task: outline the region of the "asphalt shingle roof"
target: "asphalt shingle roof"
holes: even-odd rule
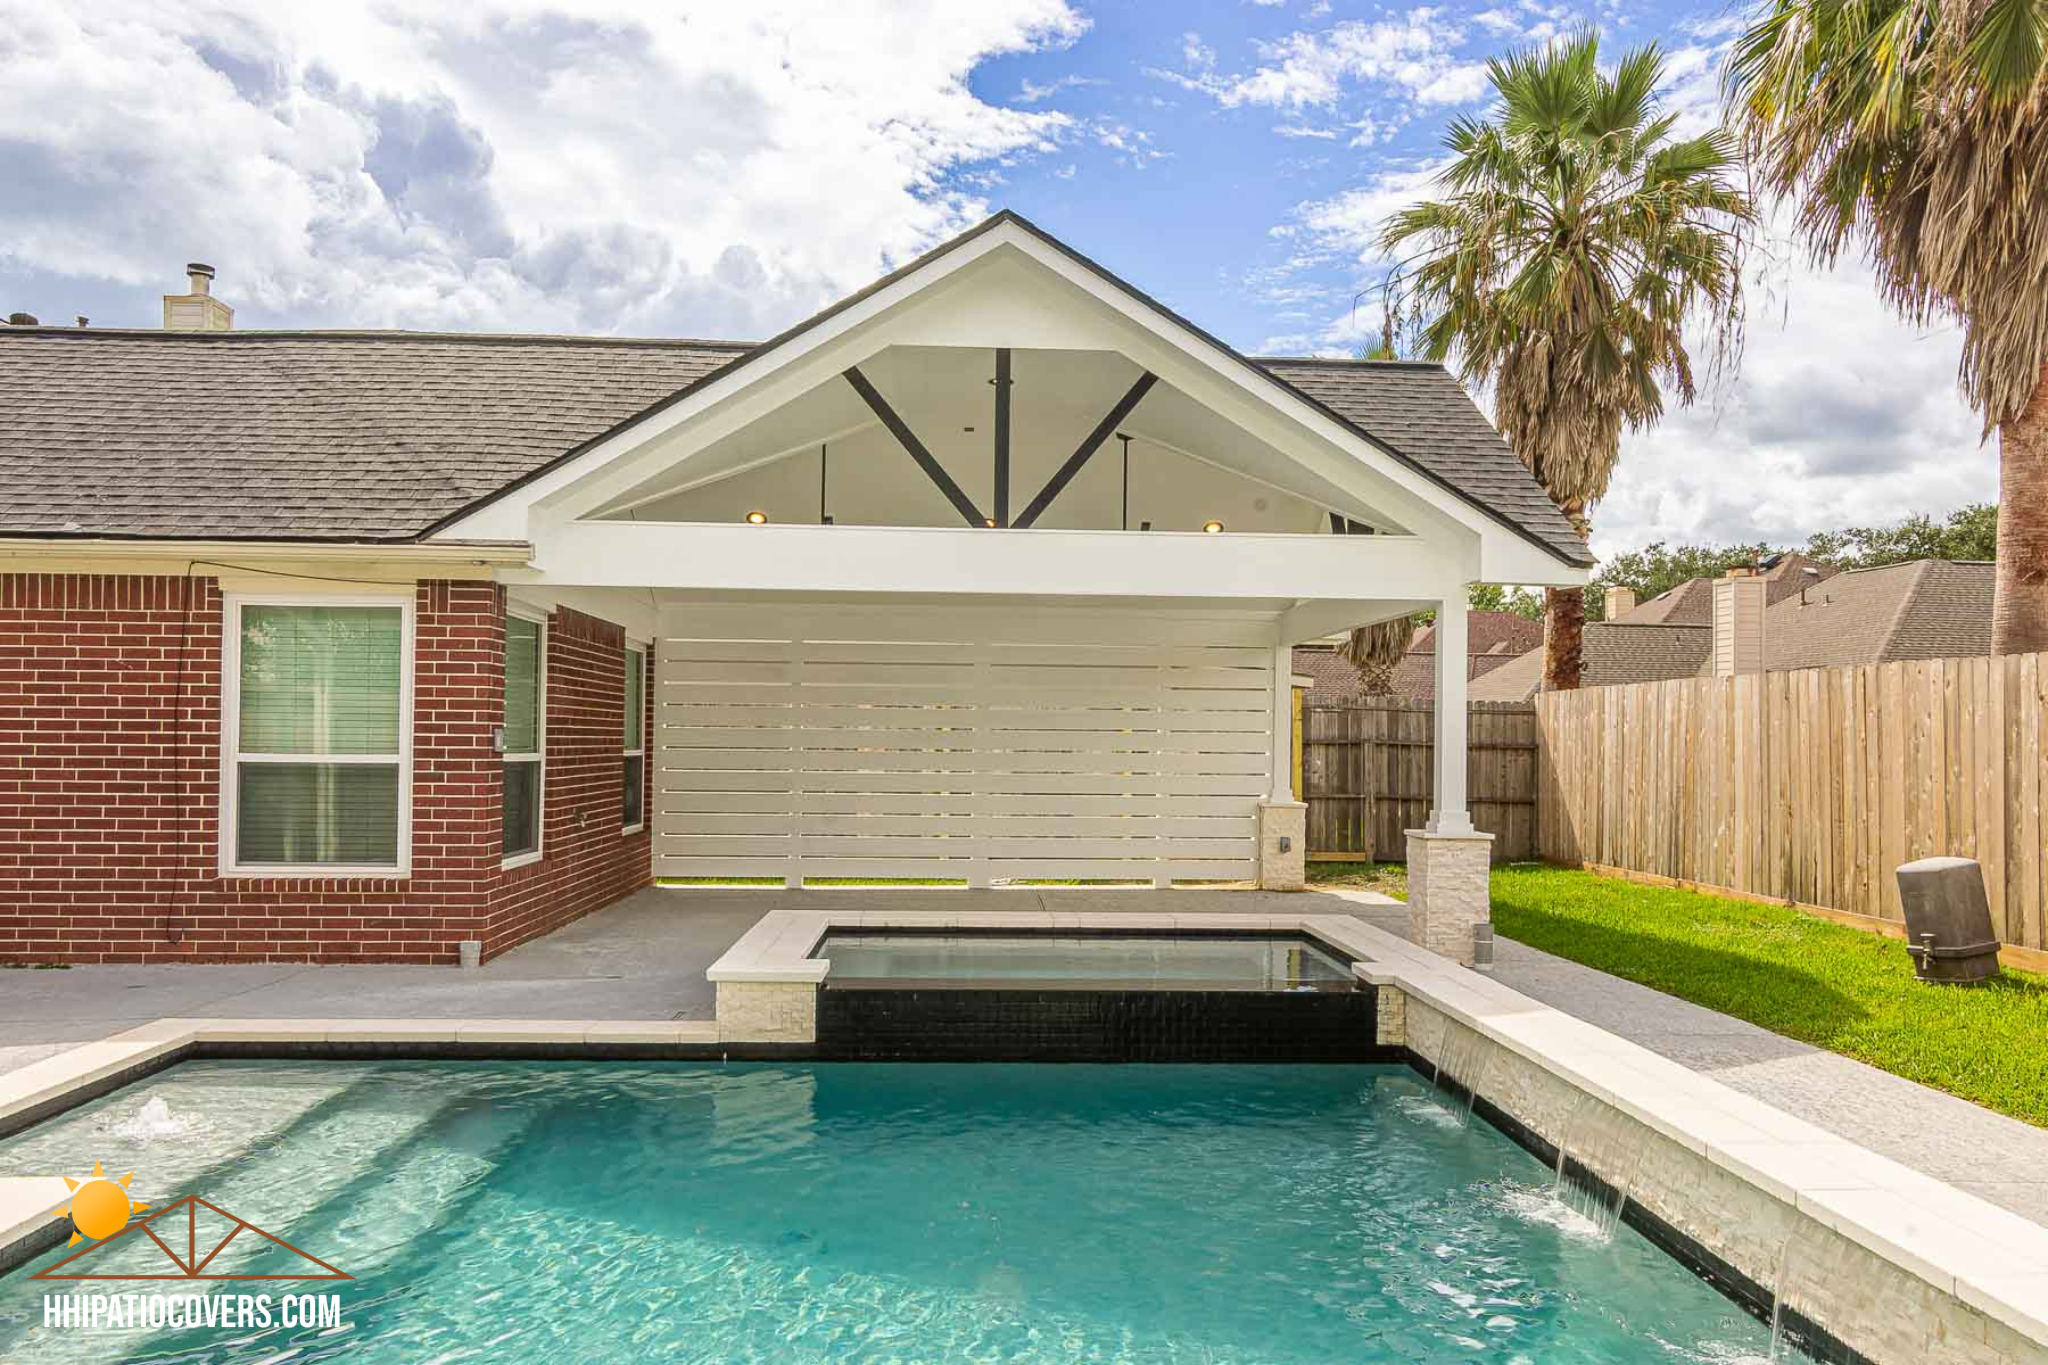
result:
[[[1807,590],[1803,604],[1795,594],[1769,607],[1764,616],[1766,666],[1773,670],[1872,664],[1903,660],[1984,655],[1990,653],[1995,571],[1993,563],[1923,560],[1839,574]]]
[[[1581,686],[1594,687],[1695,677],[1711,655],[1712,626],[1594,622],[1586,625],[1583,633]],[[1474,700],[1523,701],[1540,689],[1543,678],[1543,654],[1540,648],[1510,660],[1474,683],[1469,693]]]
[[[1471,501],[1502,515],[1567,562],[1589,566],[1593,561],[1587,547],[1530,472],[1516,458],[1455,377],[1441,365],[1421,362],[1261,358],[1254,363],[1409,459]]]
[[[468,337],[394,333],[170,333],[0,327],[0,531],[155,537],[384,540],[408,539],[731,360],[745,348],[724,343]]]

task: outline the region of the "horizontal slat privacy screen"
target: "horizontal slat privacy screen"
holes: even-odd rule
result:
[[[1272,650],[1261,622],[1106,613],[902,608],[762,609],[715,605],[668,613],[657,663],[656,873],[660,876],[921,877],[956,879],[1240,879],[1255,875],[1257,805],[1270,789]]]

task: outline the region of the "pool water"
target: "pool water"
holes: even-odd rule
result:
[[[975,983],[1115,983],[1120,987],[1249,990],[1349,989],[1356,981],[1349,965],[1302,936],[1256,936],[1086,935],[974,933],[953,934],[837,931],[828,933],[811,956],[829,960],[828,982],[837,985],[873,980]]]
[[[0,1174],[135,1170],[137,1197],[160,1202],[195,1193],[345,1270],[343,1330],[88,1332],[43,1326],[43,1284],[26,1278],[60,1251],[0,1280],[0,1360],[224,1362],[916,1361],[1495,1362],[1499,1365],[1763,1361],[1768,1332],[1629,1229],[1605,1236],[1552,1199],[1544,1167],[1403,1068],[578,1064],[191,1062],[0,1144]],[[259,1248],[236,1267],[275,1268]]]

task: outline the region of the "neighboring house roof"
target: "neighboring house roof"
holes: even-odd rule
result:
[[[589,446],[669,406],[713,377],[755,363],[807,330],[1001,223],[1014,223],[1135,298],[1570,565],[1591,563],[1587,549],[1446,370],[1427,364],[1246,358],[1014,214],[1003,212],[765,344],[346,332],[164,332],[0,327],[0,455],[9,472],[0,496],[0,533],[185,538],[400,540],[417,538]]]
[[[1992,563],[1925,560],[1870,569],[1835,572],[1820,581],[1802,574],[1765,609],[1764,621],[1765,665],[1771,671],[1864,665],[1904,660],[1985,655],[1990,649],[1995,567]],[[1708,675],[1712,668],[1712,625],[1679,625],[1639,621],[1633,612],[1617,622],[1590,623],[1585,627],[1582,686],[1590,687]],[[1540,652],[1511,660],[1472,686],[1474,700],[1519,700],[1539,690],[1543,674]]]
[[[1505,612],[1474,610],[1468,612],[1468,678],[1482,677],[1542,643],[1543,623]],[[1358,670],[1336,654],[1332,646],[1299,646],[1294,653],[1294,672],[1315,678],[1309,694],[1317,700],[1336,700],[1361,696]],[[1434,696],[1435,632],[1433,626],[1420,629],[1392,676],[1392,695],[1426,701]]]
[[[1641,624],[1626,619],[1620,622],[1590,622],[1584,627],[1581,686],[1594,687],[1696,676],[1711,654],[1712,626]],[[1470,694],[1473,700],[1522,701],[1541,689],[1544,662],[1541,651],[1531,651],[1508,661],[1473,684]]]
[[[1713,576],[1690,579],[1637,606],[1617,620],[1633,624],[1711,625]],[[1769,606],[1842,572],[1838,567],[1791,552],[1780,557],[1777,563],[1757,574],[1766,582],[1766,602]]]
[[[1984,655],[1990,653],[1995,572],[1993,563],[1923,560],[1842,573],[1807,591],[1804,605],[1796,593],[1768,608],[1763,619],[1766,667],[1774,670],[1857,665],[1917,659]]]

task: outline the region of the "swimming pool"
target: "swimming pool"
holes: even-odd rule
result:
[[[1769,1333],[1627,1227],[1606,1236],[1554,1199],[1543,1166],[1402,1067],[799,1065],[190,1062],[0,1143],[0,1175],[133,1167],[141,1199],[198,1194],[349,1272],[341,1334],[141,1332],[115,1339],[42,1326],[42,1284],[26,1277],[60,1252],[0,1280],[0,1359],[244,1362],[338,1358],[362,1365],[429,1360],[1121,1360],[1626,1363],[1762,1361]]]

